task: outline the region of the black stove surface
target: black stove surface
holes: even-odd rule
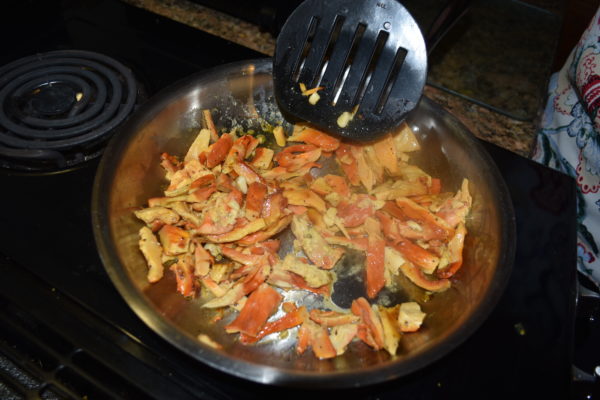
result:
[[[334,393],[263,386],[226,375],[187,356],[155,334],[127,306],[110,281],[98,256],[92,232],[90,208],[92,185],[97,165],[97,159],[72,170],[49,174],[31,174],[0,171],[0,225],[2,233],[0,247],[0,398],[111,398],[222,399],[267,398],[284,395],[289,398],[329,397]],[[401,379],[362,388],[336,391],[334,395],[371,399],[526,398],[570,398],[575,296],[575,185],[571,179],[493,145],[485,144],[508,184],[517,216],[518,241],[515,265],[506,292],[483,326],[452,353],[422,370]],[[150,95],[177,80],[202,69],[232,61],[257,57],[252,51],[115,0],[88,0],[76,2],[14,2],[12,11],[3,13],[0,32],[14,39],[0,54],[0,65],[33,53],[61,49],[80,49],[102,52],[128,65],[141,80]]]

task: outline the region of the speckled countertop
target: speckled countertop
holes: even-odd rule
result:
[[[528,156],[530,152],[534,141],[537,118],[526,120],[513,118],[502,113],[492,111],[489,107],[485,107],[436,87],[427,84],[425,91],[425,95],[440,104],[453,114],[478,137],[523,156]],[[261,31],[257,26],[203,6],[184,0],[122,0],[128,3],[237,43],[267,55],[273,55],[275,40],[271,34]]]

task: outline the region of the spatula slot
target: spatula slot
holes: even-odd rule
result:
[[[376,114],[381,114],[388,100],[390,94],[399,74],[405,59],[408,52],[405,48],[400,47],[397,51],[391,68],[389,72],[384,85],[376,106],[375,111]]]
[[[313,16],[310,21],[306,36],[304,42],[303,48],[298,57],[294,65],[291,77],[294,82],[298,84],[300,73],[302,70],[307,57],[312,47],[313,42],[320,20],[317,16]]]
[[[353,35],[352,44],[348,53],[341,76],[337,79],[333,89],[334,97],[332,103],[333,106],[335,106],[337,102],[350,70],[352,66],[361,41],[367,28],[367,24],[359,23]]]
[[[352,103],[352,108],[360,104],[365,94],[366,90],[369,85],[372,76],[377,66],[379,59],[387,41],[389,36],[389,33],[385,31],[380,31],[375,42],[374,50],[371,54],[370,60],[364,74],[363,75],[359,84],[354,101]]]
[[[329,61],[333,52],[336,43],[340,35],[346,17],[340,15],[336,15],[333,26],[329,34],[329,38],[327,42],[327,46],[325,51],[320,61],[319,66],[316,70],[316,74],[311,83],[310,87],[315,87],[319,85],[327,69]]]

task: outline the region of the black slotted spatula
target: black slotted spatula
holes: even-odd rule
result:
[[[421,96],[427,76],[427,48],[419,26],[407,10],[397,0],[306,0],[289,16],[278,37],[274,59],[273,75],[276,99],[283,112],[310,123],[320,129],[346,138],[364,141],[371,140],[398,127],[408,114],[417,104]],[[302,88],[309,90],[319,87],[318,98],[311,98]]]
[[[445,34],[468,10],[471,0],[449,0],[430,24],[425,41],[411,14],[397,0],[305,0],[289,17],[278,38],[274,59],[273,72],[276,99],[284,114],[310,123],[320,129],[353,140],[368,141],[397,128],[420,99],[427,75],[427,56]],[[318,99],[307,95],[317,89]]]

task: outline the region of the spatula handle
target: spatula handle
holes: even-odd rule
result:
[[[450,0],[444,7],[432,22],[429,28],[425,38],[427,45],[427,52],[430,54],[442,38],[453,25],[467,12],[472,0]]]

